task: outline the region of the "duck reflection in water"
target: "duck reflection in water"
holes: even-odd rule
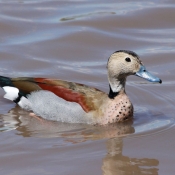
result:
[[[64,141],[69,142],[76,144],[90,140],[108,139],[106,143],[107,149],[107,153],[103,160],[102,167],[103,175],[115,175],[113,174],[121,175],[125,175],[129,173],[136,175],[158,175],[158,170],[157,166],[159,165],[159,161],[155,159],[143,158],[132,158],[128,156],[123,156],[123,138],[130,134],[134,133],[135,131],[132,120],[128,121],[125,123],[112,124],[107,126],[91,126],[83,124],[72,124],[57,122],[50,121],[42,119],[38,120],[37,118],[31,117],[26,117],[27,112],[21,110],[17,107],[13,108],[15,109],[10,110],[8,114],[0,115],[3,120],[1,127],[1,131],[15,129],[18,131],[18,135],[22,135],[24,137],[46,137],[44,138],[59,137],[64,138]]]
[[[123,150],[123,139],[121,138],[112,138],[107,141],[107,149],[108,153],[107,154],[103,160],[102,171],[103,169],[103,175],[115,175],[113,174],[122,175],[128,175],[128,172],[130,172],[130,174],[137,175],[158,175],[158,170],[157,166],[159,165],[159,161],[157,159],[141,158],[143,159],[135,158],[131,158],[127,156],[124,156],[122,152]]]

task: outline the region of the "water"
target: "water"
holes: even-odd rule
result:
[[[0,169],[2,174],[12,175],[49,174],[69,175],[80,174],[101,174],[105,175],[120,174],[144,174],[175,175],[174,161],[175,107],[175,95],[174,91],[175,79],[174,75],[175,53],[175,25],[173,16],[175,16],[175,1],[149,1],[143,2],[126,0],[121,2],[113,1],[108,2],[95,0],[81,1],[69,1],[13,0],[0,0],[0,74],[9,77],[27,76],[57,78],[89,85],[108,92],[108,84],[106,72],[106,62],[111,53],[117,50],[124,49],[132,50],[138,53],[148,70],[163,80],[163,85],[152,84],[142,79],[132,76],[128,78],[126,90],[135,108],[134,120],[119,124],[115,124],[104,127],[81,124],[72,124],[57,122],[50,122],[29,117],[28,112],[23,111],[19,107],[3,98],[4,92],[0,89],[0,136],[1,140],[0,147]]]

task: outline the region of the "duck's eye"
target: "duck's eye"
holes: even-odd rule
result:
[[[128,57],[124,59],[128,62],[131,62],[131,59]]]

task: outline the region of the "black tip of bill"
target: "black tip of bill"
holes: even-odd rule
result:
[[[162,81],[160,78],[159,78],[153,75],[149,72],[148,72],[144,66],[141,66],[139,71],[135,73],[137,74],[134,75],[136,75],[147,80],[151,82],[160,83],[161,85]]]

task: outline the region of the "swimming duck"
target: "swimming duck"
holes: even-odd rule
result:
[[[107,94],[98,89],[86,86],[86,85],[56,79],[23,77],[15,78],[11,78],[0,76],[0,85],[5,92],[4,98],[8,99],[18,104],[22,108],[26,110],[31,111],[36,115],[41,117],[45,119],[66,122],[74,122],[104,125],[110,123],[121,122],[133,117],[133,106],[131,102],[125,92],[125,85],[127,76],[131,75],[135,75],[143,78],[151,82],[155,82],[162,83],[162,80],[148,72],[136,53],[132,51],[124,50],[120,50],[113,53],[109,58],[107,64],[108,75],[109,85],[109,94]]]

